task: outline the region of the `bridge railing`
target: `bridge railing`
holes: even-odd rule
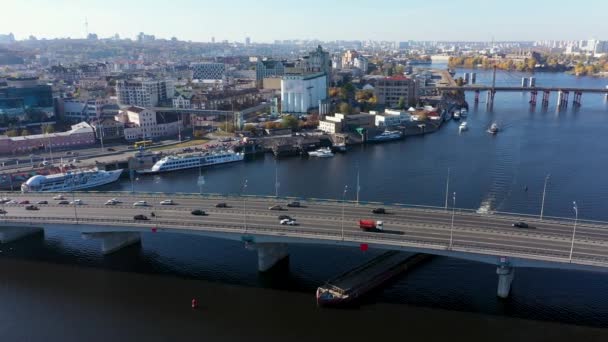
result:
[[[242,235],[256,235],[302,239],[343,241],[354,243],[365,243],[403,247],[418,248],[430,250],[468,253],[482,255],[515,257],[555,262],[607,267],[608,259],[596,256],[581,256],[576,254],[570,262],[568,258],[568,251],[564,250],[564,252],[541,250],[530,247],[523,247],[511,246],[507,248],[495,245],[491,247],[477,244],[468,244],[454,240],[451,249],[444,238],[431,238],[423,239],[414,237],[407,234],[401,235],[351,231],[325,231],[312,228],[292,227],[287,228],[277,227],[269,227],[251,223],[246,231],[242,225],[228,224],[204,224],[204,222],[187,222],[167,220],[159,220],[137,221],[125,219],[103,218],[81,218],[77,220],[73,217],[43,217],[1,216],[0,224],[19,223],[30,226],[37,226],[45,224],[100,225],[119,228],[135,227],[139,230],[156,228],[162,230],[168,231],[184,229],[191,231],[204,231],[226,233]]]

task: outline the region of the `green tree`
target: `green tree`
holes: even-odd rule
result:
[[[458,77],[460,78],[456,79],[456,85],[459,86],[463,86],[464,84],[464,79],[462,77]]]
[[[397,107],[399,108],[397,109],[403,109],[401,110],[405,109],[406,103],[406,101],[404,97],[400,97],[398,101]]]
[[[347,83],[341,87],[340,92],[341,99],[344,101],[354,98],[356,88],[354,86],[351,82]]]
[[[27,129],[23,129],[21,132],[21,136],[27,136],[32,134],[27,130]]]
[[[42,111],[38,109],[34,108],[28,108],[25,112],[25,120],[31,122],[40,122],[46,119],[46,114]]]
[[[399,75],[403,75],[405,71],[405,67],[402,65],[401,64],[397,65],[394,69],[394,73]]]
[[[288,115],[283,117],[281,123],[283,128],[290,128],[293,130],[298,128],[299,126],[299,120],[295,117],[291,115]]]
[[[256,126],[252,124],[246,124],[244,128],[244,131],[248,131],[253,133],[254,132],[256,131]]]
[[[350,114],[352,110],[351,106],[347,103],[346,102],[342,102],[339,106],[339,112],[346,115]]]
[[[20,135],[20,130],[18,129],[13,129],[6,131],[6,135],[9,137],[15,137]]]
[[[231,133],[235,132],[235,127],[233,123],[231,122],[225,122],[221,124],[220,125],[219,127],[222,131]]]
[[[48,124],[48,125],[43,126],[43,132],[47,134],[54,133],[55,131],[55,129],[53,125],[52,124]]]

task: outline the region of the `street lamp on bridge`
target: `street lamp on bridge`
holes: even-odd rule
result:
[[[455,210],[456,192],[454,192],[453,195],[453,199],[452,214],[451,221],[450,236],[449,247],[450,251],[452,249],[453,241],[453,232],[454,224]]]
[[[447,212],[448,208],[449,187],[450,177],[450,168],[448,168],[447,178],[446,182],[445,199],[445,209]]]
[[[543,192],[541,205],[540,220],[544,219],[543,218],[544,207],[545,201],[545,197],[547,185],[550,177],[550,174],[547,174],[547,175],[545,178]]]
[[[245,179],[242,189],[243,203],[243,210],[244,228],[245,232],[247,232],[247,225],[246,206],[246,200],[245,193],[247,186],[247,179]]]
[[[575,237],[576,229],[577,225],[578,215],[578,210],[577,205],[575,201],[573,201],[573,209],[575,213],[575,219],[574,223],[572,239],[570,252],[569,256],[569,260],[571,263],[572,259],[573,252]]]
[[[345,208],[345,199],[348,189],[348,185],[345,185],[344,188],[342,199],[342,210],[341,229],[341,235],[343,241],[344,239],[344,226]]]

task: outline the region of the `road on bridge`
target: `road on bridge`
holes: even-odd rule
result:
[[[81,199],[84,205],[59,205],[57,200],[51,198],[56,194],[32,193],[1,193],[0,197],[7,197],[17,201],[29,200],[41,210],[25,210],[26,205],[4,203],[3,208],[6,212],[0,220],[17,220],[29,217],[44,219],[73,219],[77,215],[79,219],[111,219],[120,222],[132,222],[147,231],[156,226],[166,231],[177,229],[205,230],[217,226],[241,227],[245,232],[245,223],[249,232],[272,228],[276,231],[314,233],[336,236],[357,234],[374,240],[380,238],[393,241],[413,241],[448,249],[452,230],[452,248],[465,247],[469,250],[486,251],[500,251],[542,258],[569,258],[573,229],[573,221],[552,219],[540,221],[536,218],[505,215],[482,214],[458,209],[454,211],[453,231],[452,228],[452,209],[385,206],[387,214],[379,215],[371,213],[373,209],[382,205],[332,201],[301,200],[302,208],[287,208],[288,199],[258,197],[140,194],[91,192],[74,194],[74,198]],[[578,222],[572,262],[588,261],[608,265],[608,225],[588,222]],[[360,219],[383,220],[385,232],[362,232],[357,224]],[[297,220],[298,226],[279,225],[278,215],[288,215]],[[511,225],[518,221],[526,221],[531,228],[516,228]],[[197,216],[190,214],[193,209],[205,210],[208,216]],[[147,215],[151,221],[134,221],[134,215]],[[116,205],[104,205],[110,198],[117,198],[123,202]],[[147,207],[134,207],[133,202],[142,200],[148,201]],[[286,210],[282,211],[268,210],[274,204],[281,204]],[[172,199],[175,205],[161,205],[160,200]],[[216,203],[228,203],[229,208],[216,208]],[[44,199],[50,204],[34,204]],[[66,199],[71,200],[73,195],[65,193]],[[156,217],[150,217],[153,211]]]

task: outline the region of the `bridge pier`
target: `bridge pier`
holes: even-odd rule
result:
[[[511,286],[514,276],[514,268],[510,266],[506,265],[501,265],[497,267],[496,272],[498,276],[497,296],[504,299],[509,297]]]
[[[480,90],[479,92],[479,90],[475,90],[474,104],[475,103],[479,103]]]
[[[493,108],[494,99],[496,91],[492,89],[489,89],[487,93],[487,107],[489,108]]]
[[[140,233],[136,232],[101,232],[97,233],[82,233],[82,239],[101,239],[102,242],[101,247],[102,253],[105,255],[110,254],[128,246],[135,244],[140,243],[141,239]]]
[[[44,230],[42,228],[20,227],[0,227],[0,243],[7,243],[12,242],[31,235],[36,234]]]
[[[532,90],[534,91],[531,91],[530,99],[529,103],[533,106],[535,106],[537,102],[537,96],[538,92],[536,90]]]
[[[550,91],[546,90],[544,91],[543,92],[542,101],[542,105],[543,107],[547,107],[549,103]]]
[[[573,104],[576,106],[580,106],[581,104],[582,92],[577,91],[574,93]]]
[[[289,257],[288,249],[286,243],[256,243],[253,247],[257,250],[258,258],[258,270],[261,272],[266,272],[272,269],[276,265],[283,260]]]

